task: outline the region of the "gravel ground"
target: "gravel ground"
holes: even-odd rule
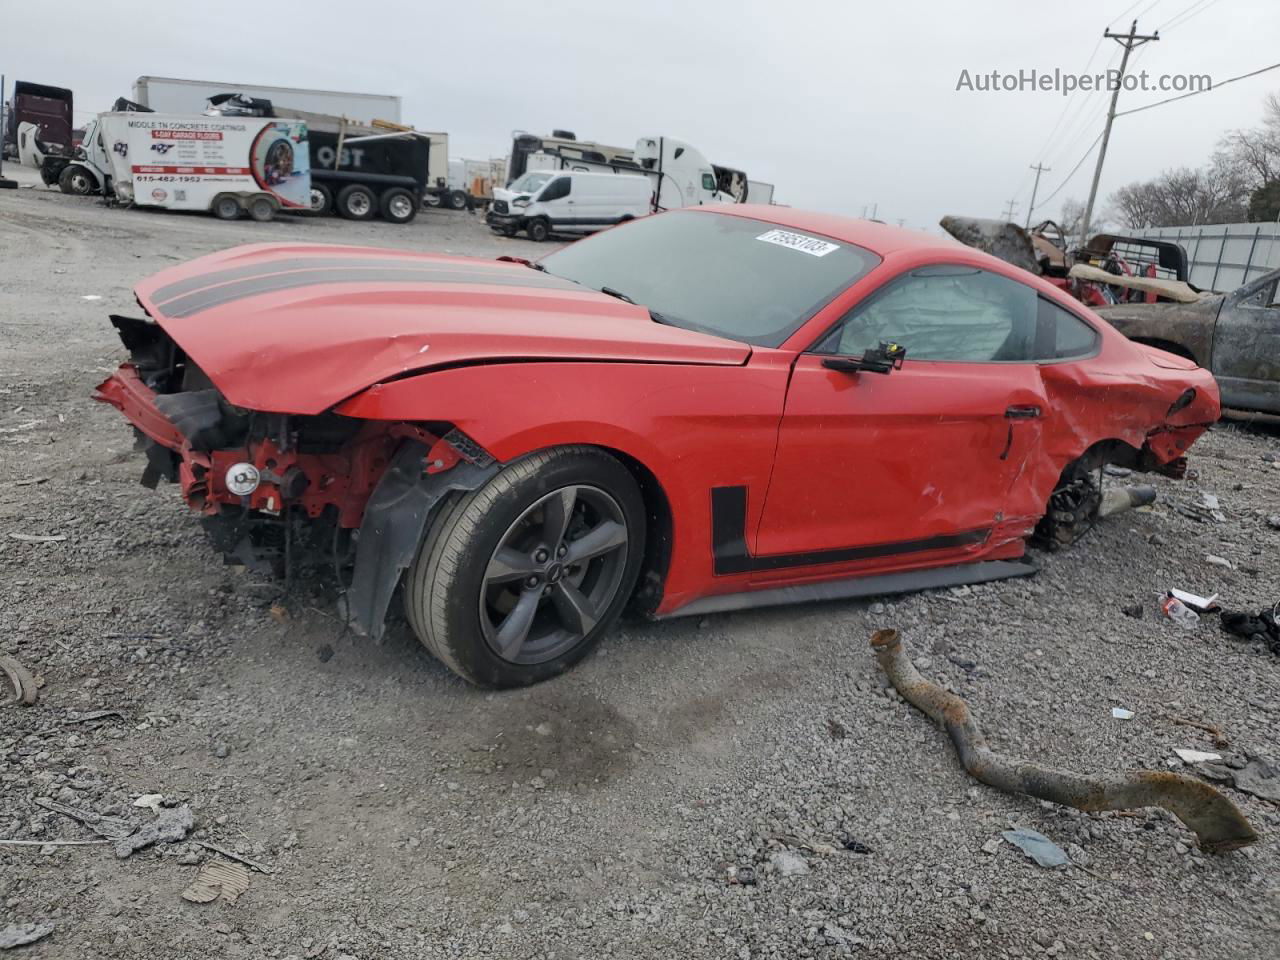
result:
[[[192,843],[164,844],[119,860],[109,846],[0,846],[0,924],[53,922],[53,934],[22,952],[31,957],[646,957],[998,957],[1251,958],[1275,955],[1280,941],[1280,807],[1230,789],[1264,839],[1228,856],[1200,855],[1187,831],[1160,810],[1091,816],[991,790],[963,774],[946,736],[886,688],[866,645],[873,628],[900,626],[926,674],[965,695],[997,749],[1088,771],[1178,766],[1172,747],[1214,748],[1209,734],[1165,719],[1168,715],[1218,724],[1229,738],[1228,761],[1255,754],[1280,762],[1280,658],[1223,634],[1210,617],[1193,633],[1160,616],[1157,597],[1169,586],[1222,594],[1227,605],[1254,609],[1280,601],[1280,536],[1265,519],[1280,512],[1276,435],[1219,427],[1197,445],[1186,481],[1157,480],[1157,506],[1101,523],[1073,550],[1045,557],[1039,576],[969,589],[624,626],[576,671],[533,689],[493,695],[468,688],[432,660],[402,624],[379,646],[342,634],[319,590],[305,587],[275,610],[276,588],[218,563],[173,488],[145,491],[125,421],[87,395],[123,356],[105,314],[135,311],[130,286],[169,263],[252,239],[319,240],[494,255],[547,249],[493,236],[471,215],[429,211],[410,227],[293,220],[264,225],[104,208],[94,201],[29,188],[0,195],[0,652],[18,656],[43,683],[37,707],[0,707],[0,839],[89,839],[91,831],[34,803],[41,797],[110,815],[151,819],[132,799],[153,792],[194,812],[193,835],[267,866],[236,903],[191,904],[179,896],[212,853]],[[1077,866],[1043,870],[998,837],[1013,824],[1034,827],[1065,847]],[[1175,507],[1217,494],[1226,522],[1197,522]],[[728,867],[754,869],[756,884],[727,883]],[[65,535],[60,543],[21,542],[10,534]],[[870,852],[832,851],[850,837]],[[1135,711],[1128,723],[1111,718],[1113,705]]]

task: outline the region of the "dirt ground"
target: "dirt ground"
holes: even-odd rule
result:
[[[0,839],[37,842],[0,846],[0,931],[12,924],[53,923],[52,935],[12,953],[29,957],[505,958],[954,956],[995,957],[1251,958],[1276,955],[1280,939],[1280,805],[1227,788],[1264,838],[1231,855],[1203,855],[1182,825],[1160,810],[1092,816],[988,789],[964,774],[945,735],[886,689],[866,644],[875,627],[900,626],[925,673],[966,696],[997,749],[1084,771],[1181,768],[1173,747],[1215,750],[1212,735],[1170,717],[1220,726],[1228,764],[1254,756],[1280,763],[1280,656],[1222,633],[1214,616],[1187,632],[1159,614],[1159,595],[1170,586],[1221,595],[1227,606],[1256,610],[1280,601],[1278,436],[1223,426],[1197,444],[1187,480],[1159,480],[1156,507],[1103,522],[1076,548],[1046,557],[1038,576],[975,588],[621,627],[577,670],[533,689],[493,695],[467,687],[430,658],[402,623],[381,646],[343,634],[325,597],[305,586],[273,613],[279,587],[220,564],[173,487],[144,490],[126,422],[88,394],[123,357],[106,315],[137,313],[130,287],[173,262],[243,242],[274,240],[367,244],[492,256],[546,251],[546,246],[493,237],[473,215],[431,210],[409,227],[288,219],[265,225],[114,208],[40,189],[0,191],[0,650],[17,657],[43,682],[36,707],[0,706]],[[118,859],[110,845],[47,845],[95,834],[36,800],[147,822],[154,815],[132,801],[149,793],[192,809],[199,839],[264,865],[237,902],[189,903],[180,895],[214,853],[191,842],[164,844]],[[1041,831],[1066,849],[1074,866],[1045,870],[999,837],[1018,824]],[[1186,515],[1205,492],[1218,496],[1224,522]],[[756,884],[727,883],[727,864],[756,871]],[[24,542],[12,534],[66,537],[58,542]]]

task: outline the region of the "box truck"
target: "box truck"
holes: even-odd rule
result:
[[[528,172],[539,170],[643,174],[650,178],[654,186],[654,209],[659,210],[711,203],[771,202],[772,187],[768,185],[768,197],[757,201],[752,196],[747,175],[742,171],[711,163],[697,148],[685,141],[663,136],[642,137],[631,149],[578,140],[572,132],[557,129],[548,137],[521,132],[515,132],[507,171],[509,184]]]
[[[105,112],[86,125],[84,138],[73,159],[56,175],[63,192],[85,194],[100,192],[137,205],[176,210],[208,211],[223,219],[234,219],[246,214],[258,221],[271,220],[279,210],[306,212],[310,209],[310,158],[307,125],[301,121],[260,118],[176,115],[147,112]]]

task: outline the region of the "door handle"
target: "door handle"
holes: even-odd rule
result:
[[[1041,407],[1034,405],[1010,405],[1005,412],[1005,417],[1009,419],[1034,419],[1041,417]]]

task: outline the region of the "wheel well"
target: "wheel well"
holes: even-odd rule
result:
[[[1172,341],[1157,338],[1136,336],[1131,338],[1135,342],[1154,347],[1187,359],[1199,365],[1199,361],[1189,349],[1182,345]]]
[[[634,616],[650,615],[660,602],[670,562],[673,538],[673,517],[669,499],[656,477],[642,462],[627,454],[609,447],[598,447],[622,463],[637,481],[646,509],[646,548],[636,589],[627,611]]]
[[[1096,470],[1104,464],[1108,463],[1133,469],[1142,469],[1141,456],[1142,451],[1119,439],[1108,439],[1094,443],[1078,457],[1067,464],[1062,473],[1059,482],[1059,488],[1075,480]]]

